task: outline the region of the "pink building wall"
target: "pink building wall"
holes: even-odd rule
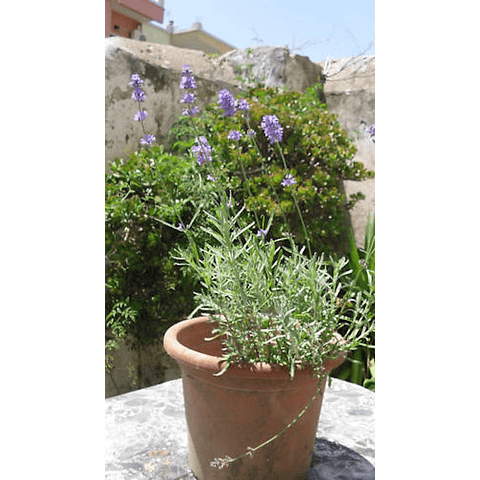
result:
[[[164,9],[156,4],[146,0],[116,0],[112,4],[112,0],[105,0],[105,38],[113,34],[128,37],[131,32],[137,28],[138,24],[143,22],[145,18],[163,23]],[[126,14],[115,11],[115,3],[124,8],[123,13],[127,9],[132,11],[132,18]],[[113,29],[116,24],[119,29]]]
[[[111,20],[112,15],[111,4],[111,0],[105,0],[105,37],[109,37],[112,23],[111,24],[112,18]]]
[[[117,0],[118,4],[128,8],[145,16],[150,18],[150,19],[158,21],[162,23],[163,21],[163,8],[154,3],[147,0]]]
[[[112,22],[111,33],[120,36],[125,37],[129,37],[132,32],[136,29],[139,24],[140,23],[136,20],[128,17],[119,13],[112,11]],[[119,30],[115,29],[115,27],[119,27]]]

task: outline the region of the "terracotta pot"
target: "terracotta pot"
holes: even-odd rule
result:
[[[259,480],[305,480],[309,470],[326,379],[322,382],[322,392],[299,421],[273,442],[253,454],[237,461],[222,469],[213,468],[209,463],[215,458],[229,456],[233,458],[245,452],[247,446],[255,447],[276,434],[302,411],[315,392],[319,381],[313,377],[311,368],[295,371],[295,378],[291,380],[287,369],[266,364],[258,364],[247,367],[231,366],[221,376],[213,376],[221,370],[221,340],[205,341],[204,339],[211,336],[212,324],[206,316],[178,322],[168,330],[163,340],[166,352],[177,361],[181,367],[189,445],[189,463],[198,480],[254,479]],[[345,358],[341,357],[324,363],[327,372],[340,365]]]

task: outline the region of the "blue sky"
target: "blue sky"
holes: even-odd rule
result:
[[[190,28],[195,21],[200,21],[205,31],[214,35],[238,48],[244,48],[262,45],[288,46],[294,53],[309,56],[312,61],[317,62],[330,58],[338,58],[352,56],[362,53],[375,55],[375,0],[245,0],[241,1],[211,0],[204,1],[194,0],[165,0],[165,13],[163,27],[168,25],[169,20],[173,20],[176,27],[180,29]]]

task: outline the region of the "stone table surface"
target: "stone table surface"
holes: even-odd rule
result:
[[[166,480],[195,479],[188,467],[188,452],[182,381],[178,379],[150,387],[105,399],[105,480],[133,480],[156,479]],[[347,381],[331,378],[331,385],[326,387],[321,411],[309,480],[334,479],[373,479],[375,459],[375,393]],[[324,468],[319,464],[314,472],[315,462],[325,461],[326,456],[336,464],[358,469],[351,474],[333,472],[327,461]]]

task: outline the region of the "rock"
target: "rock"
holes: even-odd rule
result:
[[[312,465],[308,475],[308,480],[375,480],[375,468],[360,454],[338,443],[329,441],[324,438],[316,438],[312,458]]]
[[[315,83],[319,83],[323,80],[322,68],[318,65],[310,61],[308,57],[297,55],[292,55],[286,47],[278,47],[267,46],[248,49],[238,49],[224,54],[222,58],[230,63],[237,75],[241,75],[245,78],[251,77],[253,80],[262,82],[268,87],[284,87],[289,90],[299,91],[303,92],[307,88]]]
[[[344,129],[351,135],[368,140],[368,145],[372,145],[365,125],[370,125],[375,122],[375,56],[365,56],[363,57],[354,57],[319,63],[325,70],[324,94],[328,109],[338,115],[338,119]],[[365,164],[374,168],[374,156],[369,154],[368,158],[362,156]],[[371,153],[375,152],[372,146]]]

